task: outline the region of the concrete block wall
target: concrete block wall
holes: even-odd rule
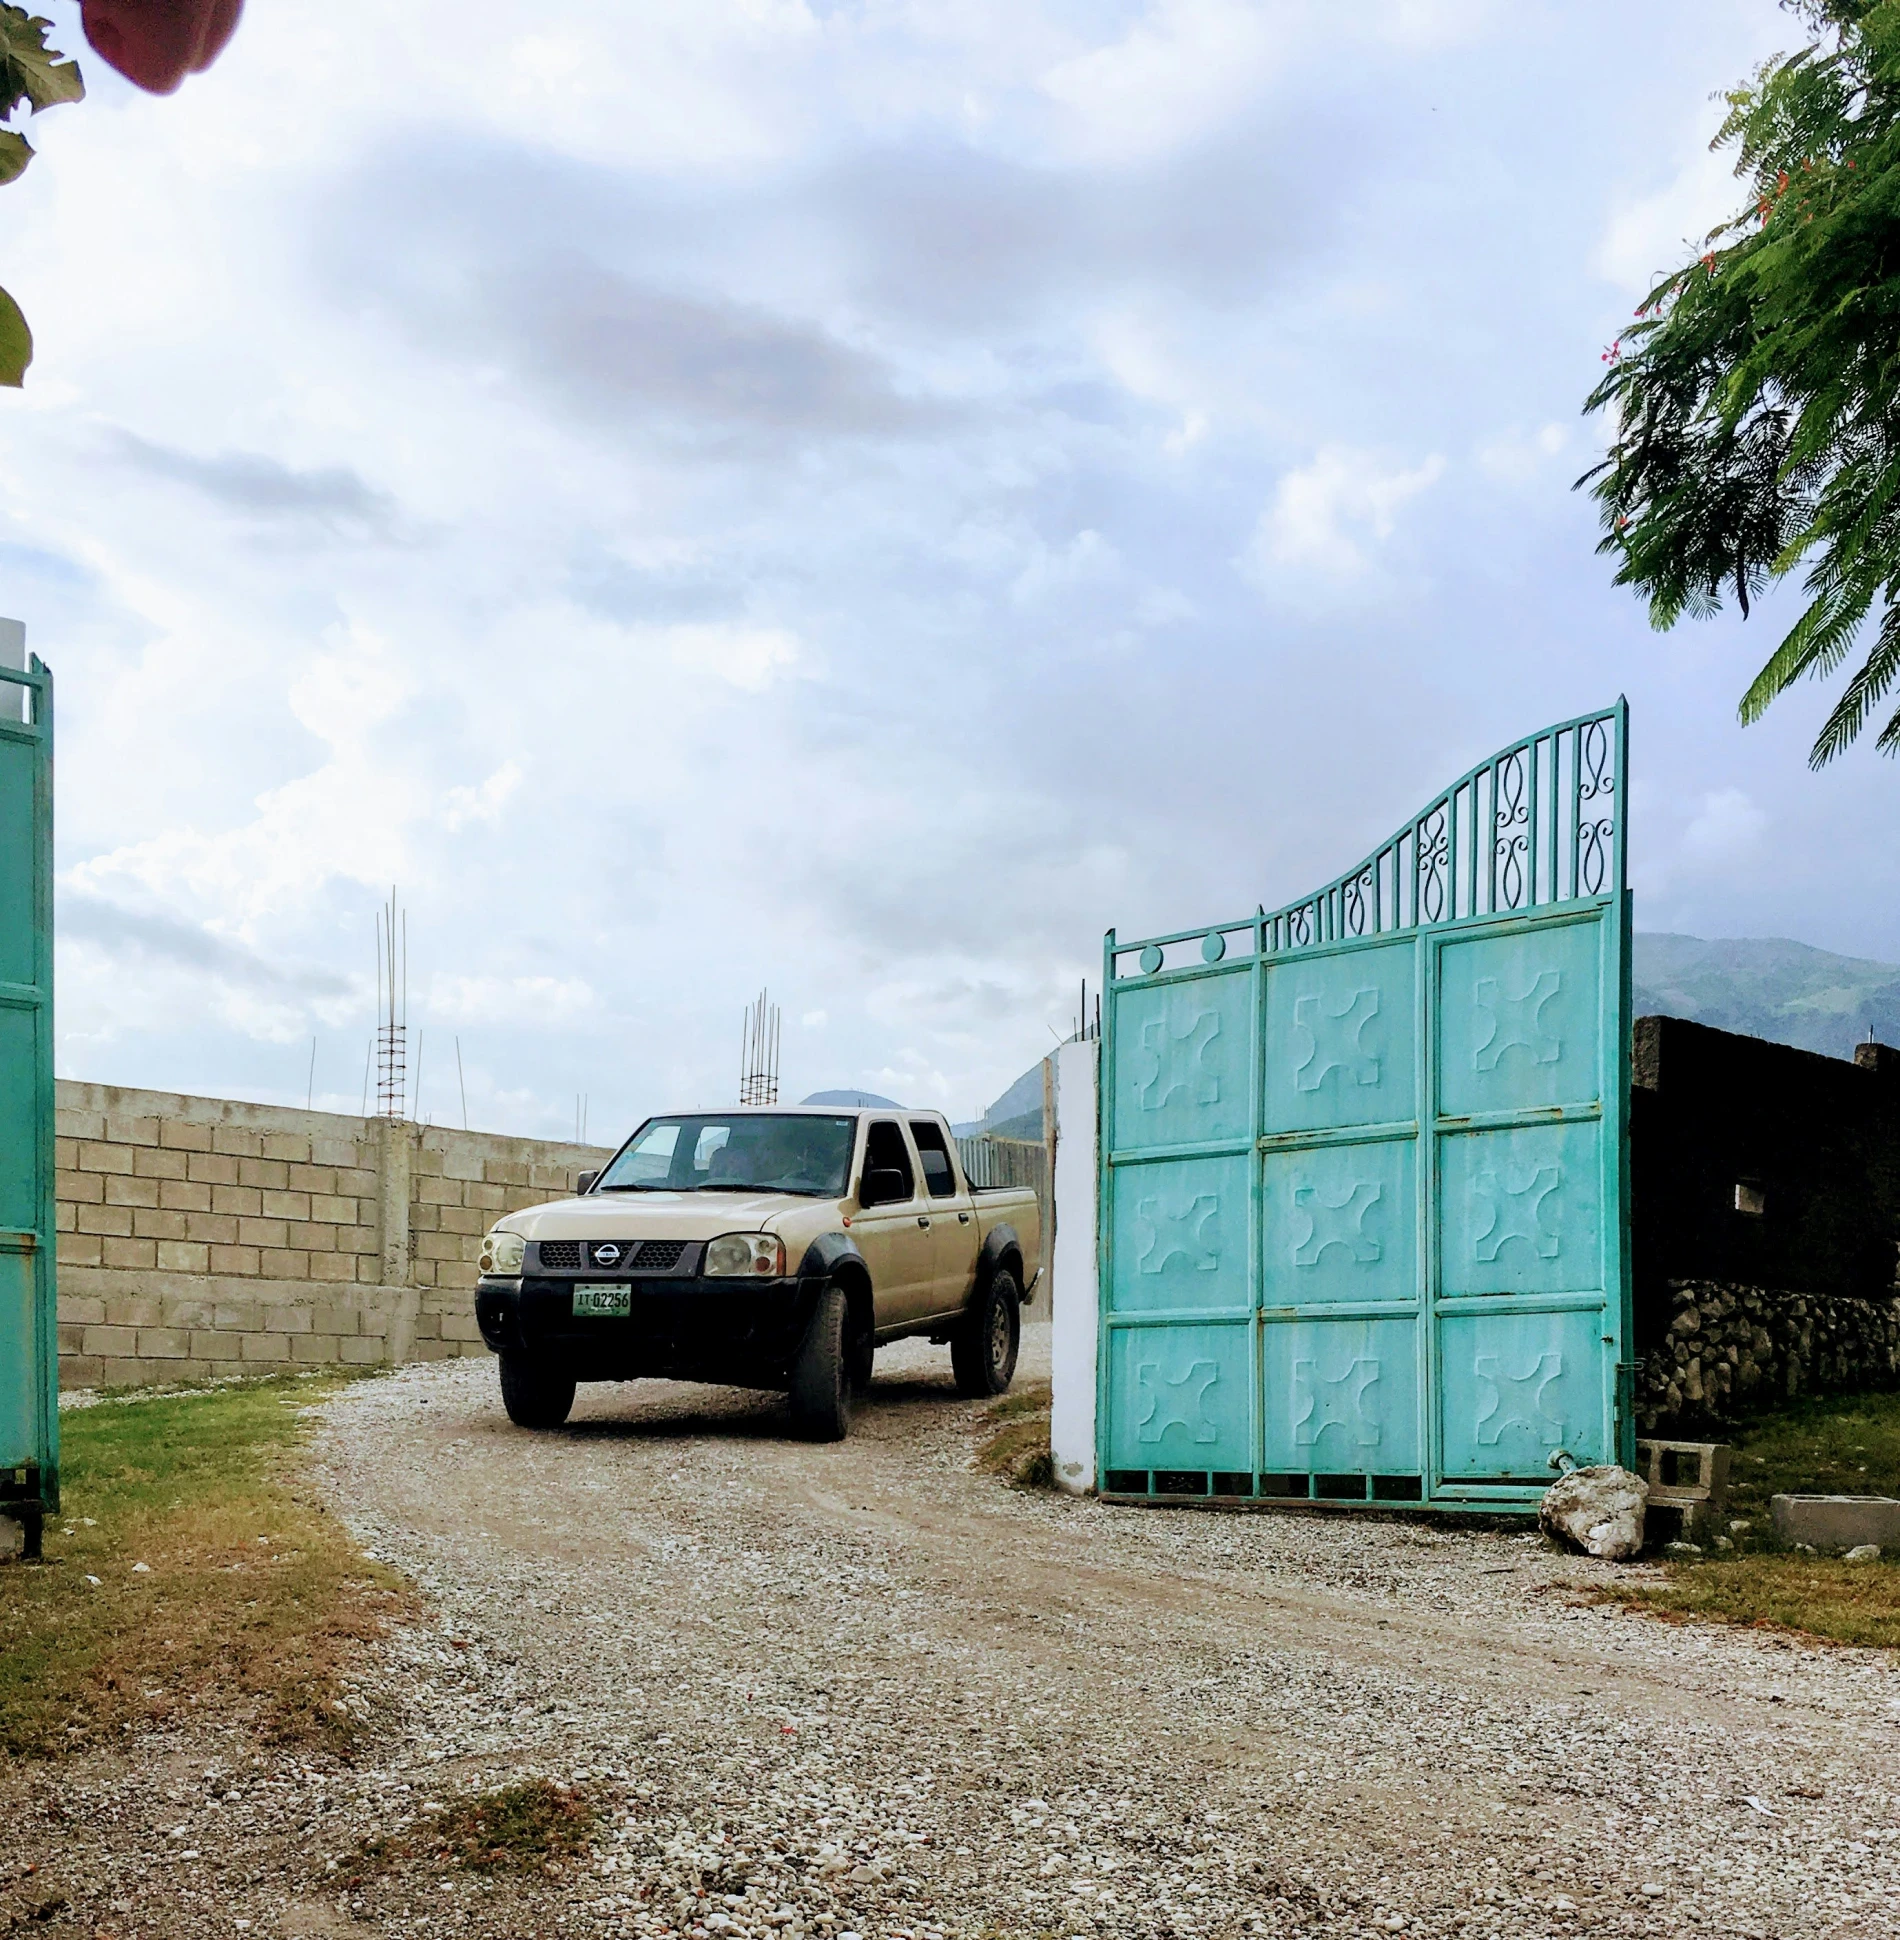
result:
[[[578,1172],[604,1163],[603,1149],[62,1080],[58,1088],[59,1318],[62,1386],[193,1380],[249,1370],[424,1359],[482,1350],[471,1303],[481,1236],[499,1214],[571,1192]]]

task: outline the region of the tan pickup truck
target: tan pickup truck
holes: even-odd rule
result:
[[[768,1108],[671,1114],[648,1119],[577,1196],[507,1215],[484,1239],[475,1306],[483,1337],[500,1358],[501,1393],[510,1418],[522,1427],[555,1427],[568,1417],[577,1382],[658,1376],[787,1390],[797,1429],[816,1440],[847,1433],[853,1394],[868,1385],[876,1346],[915,1334],[949,1345],[959,1393],[1001,1395],[1014,1377],[1022,1303],[1032,1298],[1042,1268],[1039,1205],[1031,1188],[972,1189],[942,1116],[903,1109]]]

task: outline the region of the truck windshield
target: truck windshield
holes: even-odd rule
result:
[[[645,1123],[602,1173],[596,1191],[768,1191],[831,1197],[842,1196],[847,1186],[856,1123],[852,1117],[749,1113],[658,1118]]]

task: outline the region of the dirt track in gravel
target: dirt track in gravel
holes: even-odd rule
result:
[[[1889,1658],[1580,1608],[1575,1591],[1607,1573],[1520,1535],[1339,1519],[1130,1510],[1012,1490],[969,1467],[980,1412],[949,1393],[946,1356],[914,1345],[880,1357],[878,1383],[850,1441],[828,1448],[793,1442],[770,1398],[660,1384],[587,1390],[567,1431],[538,1438],[508,1428],[484,1365],[402,1375],[333,1403],[332,1482],[381,1553],[416,1573],[462,1628],[513,1659],[432,1712],[455,1756],[613,1769],[650,1788],[689,1846],[719,1818],[745,1849],[842,1847],[829,1874],[781,1865],[723,1912],[736,1931],[917,1929],[1020,1932],[1423,1931],[1714,1931],[1789,1936],[1900,1927],[1900,1678]],[[634,1833],[624,1864],[590,1888],[599,1921],[665,1927],[681,1910],[655,1835]]]
[[[504,1420],[490,1362],[413,1367],[329,1401],[317,1455],[320,1482],[369,1548],[413,1574],[433,1606],[363,1681],[381,1723],[371,1755],[349,1768],[179,1747],[45,1783],[73,1814],[61,1835],[72,1918],[105,1913],[109,1933],[404,1933],[862,1936],[1576,1934],[1816,1936],[1900,1932],[1900,1669],[1889,1656],[1621,1615],[1578,1594],[1609,1573],[1520,1534],[1348,1518],[1126,1509],[1015,1490],[971,1467],[982,1411],[950,1392],[946,1355],[911,1345],[886,1355],[851,1440],[828,1448],[794,1442],[773,1398],[653,1382],[585,1391],[568,1429],[527,1435]],[[378,1871],[359,1862],[364,1838],[401,1830],[432,1802],[528,1772],[580,1783],[611,1815],[596,1857],[559,1877],[498,1885],[418,1860]]]

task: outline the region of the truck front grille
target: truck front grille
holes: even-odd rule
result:
[[[665,1273],[677,1267],[688,1250],[689,1242],[650,1240],[629,1251],[612,1268],[593,1262],[593,1270],[604,1274],[618,1272]],[[553,1273],[570,1273],[583,1271],[582,1241],[540,1241],[538,1251],[540,1270]]]
[[[632,1270],[644,1272],[665,1272],[676,1266],[686,1249],[686,1242],[647,1241],[641,1245],[630,1264]]]
[[[581,1264],[581,1249],[579,1241],[544,1241],[539,1244],[539,1261],[542,1268],[548,1271],[577,1271]]]

